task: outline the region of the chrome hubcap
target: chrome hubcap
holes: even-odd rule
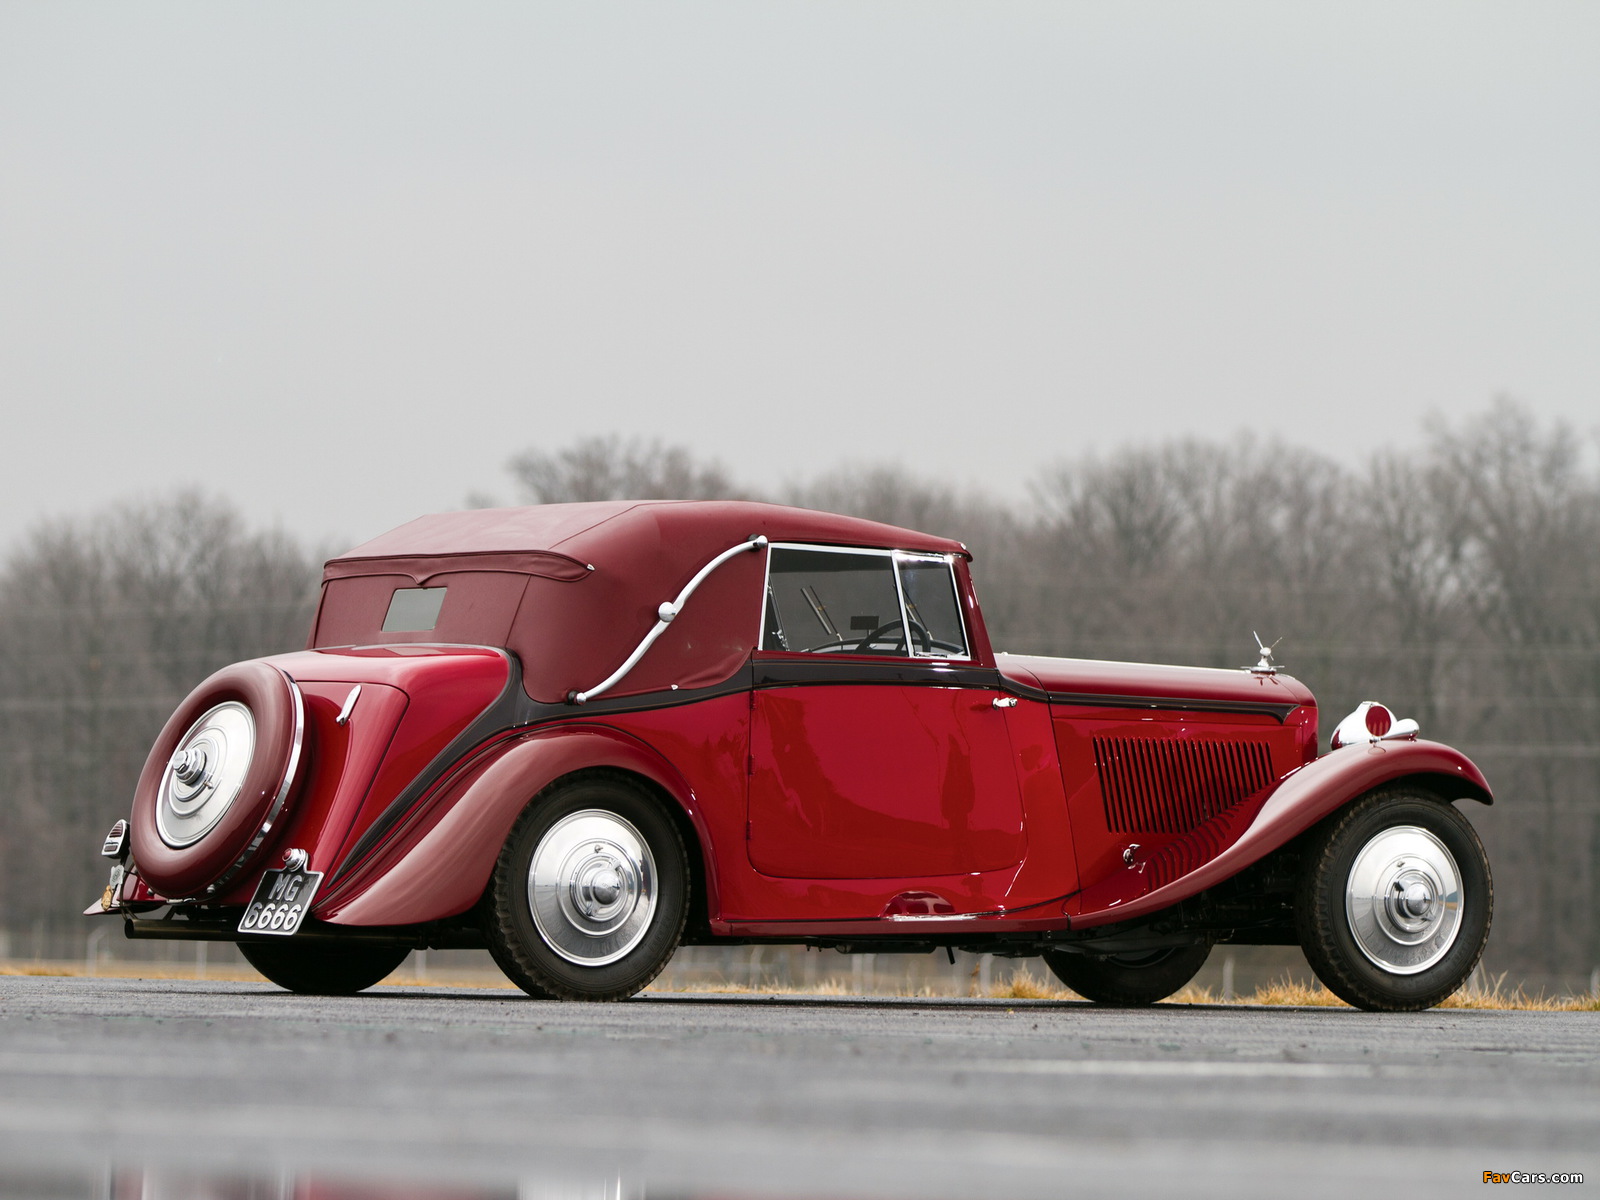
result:
[[[196,843],[215,827],[238,796],[251,763],[255,747],[256,731],[253,716],[245,705],[230,701],[210,709],[188,730],[165,769],[158,792],[156,807],[157,831],[167,845],[178,849]]]
[[[602,966],[625,957],[647,934],[657,903],[656,867],[648,845],[635,827],[621,816],[602,810],[585,810],[563,817],[544,834],[530,861],[527,884],[530,913],[545,943],[565,960],[584,966]]]
[[[1363,954],[1384,971],[1404,975],[1419,973],[1439,962],[1452,946],[1460,929],[1462,897],[1459,871],[1452,854],[1436,836],[1420,827],[1398,826],[1379,833],[1363,847],[1352,866],[1347,883],[1345,906],[1352,934]]]

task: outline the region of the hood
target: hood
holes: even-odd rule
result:
[[[995,660],[1003,676],[1021,686],[1045,690],[1054,702],[1091,702],[1096,697],[1114,698],[1122,702],[1149,700],[1155,707],[1164,701],[1221,707],[1232,704],[1281,706],[1286,712],[1296,706],[1316,704],[1313,695],[1305,685],[1288,674],[1256,675],[1245,669],[1235,670],[999,654]]]

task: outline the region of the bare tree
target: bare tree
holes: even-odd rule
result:
[[[1271,638],[1289,631],[1301,663],[1340,626],[1338,579],[1347,568],[1349,538],[1343,524],[1349,480],[1335,464],[1307,452],[1247,440],[1231,446],[1187,441],[1062,463],[1042,473],[1035,485],[1039,569],[1034,576],[1035,599],[1022,610],[1055,652],[1162,658],[1201,665],[1236,665],[1251,651],[1253,629]]]
[[[741,494],[718,464],[697,461],[686,448],[611,435],[582,439],[566,449],[556,451],[528,450],[512,460],[508,467],[528,502],[538,504],[563,502],[632,499],[735,499]]]
[[[1450,521],[1458,547],[1461,595],[1474,614],[1482,654],[1471,677],[1471,724],[1465,739],[1481,743],[1481,756],[1508,784],[1503,821],[1514,818],[1522,836],[1510,847],[1538,902],[1516,911],[1517,933],[1547,972],[1555,973],[1581,953],[1600,964],[1600,740],[1600,559],[1600,489],[1583,464],[1579,439],[1563,424],[1541,429],[1525,410],[1502,398],[1485,414],[1456,428],[1438,426],[1431,449],[1437,469],[1451,481]]]

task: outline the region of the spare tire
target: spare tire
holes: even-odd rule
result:
[[[158,736],[141,774],[135,794],[131,825],[131,853],[141,875],[159,894],[173,899],[219,890],[266,846],[292,794],[301,760],[305,728],[304,703],[298,687],[284,671],[259,660],[230,665],[207,678],[181,703]]]

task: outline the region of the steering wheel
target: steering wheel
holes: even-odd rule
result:
[[[897,618],[878,627],[856,644],[855,653],[872,653],[870,647],[874,642],[894,628],[903,626],[902,620]],[[918,641],[923,653],[931,653],[933,642],[927,629],[913,618],[909,618],[909,624]],[[894,644],[894,649],[905,645],[906,639],[903,631]]]

